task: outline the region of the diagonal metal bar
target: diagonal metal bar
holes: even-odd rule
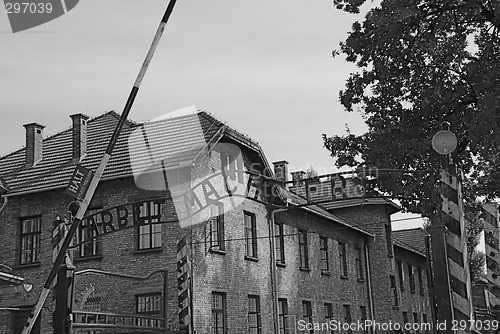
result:
[[[170,0],[164,15],[160,23],[148,52],[131,91],[117,125],[105,152],[96,170],[80,204],[74,220],[66,236],[56,259],[45,283],[41,293],[21,334],[29,334],[50,292],[51,286],[64,259],[66,252],[82,218],[87,209],[117,142],[120,133],[127,119],[138,92],[141,83],[147,70],[169,18],[177,0]]]

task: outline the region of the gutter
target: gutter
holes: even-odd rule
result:
[[[364,234],[372,238],[373,239],[375,239],[375,235],[354,226],[338,221],[331,217],[325,214],[314,210],[304,206],[299,208],[310,212],[327,219],[335,222],[339,224],[350,228],[356,231]]]

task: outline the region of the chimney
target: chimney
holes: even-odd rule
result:
[[[303,180],[306,174],[304,171],[297,171],[290,174],[292,174],[293,186],[295,187],[304,185],[303,184]]]
[[[75,162],[78,162],[81,157],[86,154],[87,150],[87,121],[89,117],[86,115],[80,113],[78,114],[74,114],[70,116],[72,120],[72,157]]]
[[[31,123],[22,125],[26,128],[26,154],[25,167],[32,167],[42,159],[43,143],[43,130],[45,126],[37,123]]]
[[[284,182],[288,181],[288,164],[290,164],[286,161],[284,160],[282,161],[274,162],[273,161],[275,178],[280,181],[284,181]]]

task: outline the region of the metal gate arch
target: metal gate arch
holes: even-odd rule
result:
[[[162,268],[153,272],[146,276],[136,276],[93,269],[86,269],[74,273],[74,282],[70,298],[71,312],[71,333],[78,334],[109,334],[113,333],[128,334],[137,334],[141,333],[148,334],[160,333],[171,334],[187,334],[187,331],[178,326],[167,323],[165,316],[166,269]],[[140,314],[136,312],[136,295],[151,295],[161,292],[161,304],[160,311],[155,314]]]

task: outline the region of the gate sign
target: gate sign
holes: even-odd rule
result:
[[[93,172],[90,170],[78,164],[72,175],[68,185],[64,193],[74,198],[79,199],[83,198],[88,187],[93,177]]]

